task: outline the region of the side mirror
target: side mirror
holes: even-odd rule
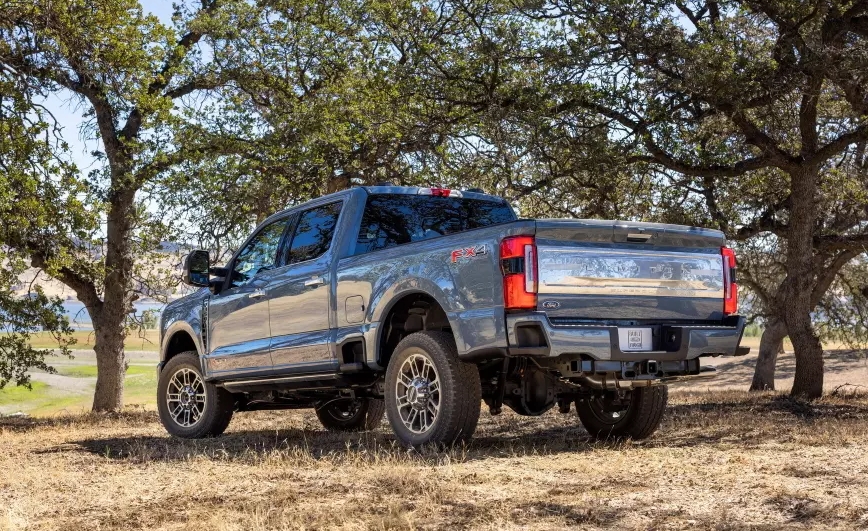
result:
[[[202,250],[193,250],[187,256],[185,261],[183,281],[189,285],[203,287],[209,287],[210,283],[210,260],[208,251]]]

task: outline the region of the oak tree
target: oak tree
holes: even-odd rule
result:
[[[700,215],[692,217],[723,229],[731,240],[739,241],[770,234],[781,240],[786,272],[769,296],[769,306],[793,342],[798,360],[792,394],[807,397],[821,396],[823,381],[823,352],[810,315],[844,265],[864,251],[868,238],[865,173],[836,171],[842,161],[864,158],[864,145],[868,137],[868,2],[704,1],[673,2],[622,0],[607,2],[554,0],[525,6],[529,17],[549,27],[547,52],[552,74],[550,114],[562,121],[578,115],[586,127],[588,110],[609,129],[609,138],[627,153],[631,162],[652,168],[660,181],[654,189],[655,201],[672,206],[671,220],[691,211],[691,201]]]

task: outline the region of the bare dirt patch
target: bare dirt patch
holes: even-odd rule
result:
[[[396,445],[385,424],[372,434],[338,435],[325,432],[310,412],[269,412],[237,415],[226,436],[203,441],[183,441],[167,437],[152,413],[0,420],[0,529],[188,529],[239,530],[280,529],[560,529],[566,527],[585,529],[859,529],[868,525],[868,396],[859,394],[807,403],[772,394],[686,392],[674,394],[663,426],[654,438],[641,442],[590,442],[573,414],[526,418],[507,413],[495,418],[484,414],[475,440],[468,446],[441,452],[413,452]]]
[[[849,349],[842,345],[830,345],[824,352],[824,391],[828,393],[836,390],[847,392],[857,391],[868,392],[868,349]],[[741,344],[752,347],[751,353],[742,357],[701,358],[702,366],[714,366],[717,370],[716,377],[712,380],[698,382],[678,387],[678,389],[701,390],[747,390],[751,384],[758,354],[758,342],[753,338],[746,338]],[[775,388],[779,391],[787,391],[791,389],[795,373],[795,357],[792,350],[788,350],[778,358],[775,375]]]

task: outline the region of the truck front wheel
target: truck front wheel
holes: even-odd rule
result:
[[[196,352],[191,351],[179,354],[170,359],[160,373],[157,387],[158,411],[162,424],[171,435],[184,438],[199,438],[220,435],[227,427],[232,417],[235,405],[235,399],[231,393],[206,381],[202,373],[199,358]]]
[[[449,333],[425,331],[410,334],[398,344],[388,365],[386,376],[385,395],[387,417],[397,438],[406,445],[417,447],[427,444],[440,445],[450,445],[470,439],[476,427],[480,413],[481,387],[478,369],[473,365],[459,361],[453,336]]]
[[[667,386],[658,386],[638,388],[631,391],[631,395],[626,408],[614,408],[606,404],[603,399],[588,399],[576,402],[576,406],[579,418],[582,424],[591,436],[596,439],[618,438],[629,437],[637,440],[647,438],[655,432],[662,419],[668,399],[668,391]]]

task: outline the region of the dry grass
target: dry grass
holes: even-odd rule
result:
[[[135,351],[153,351],[155,352],[159,350],[159,330],[133,330],[128,333],[125,340],[125,349]],[[76,341],[69,347],[76,350],[89,350],[93,349],[95,341],[95,333],[91,330],[77,330],[72,332],[71,338]],[[58,345],[56,340],[50,333],[44,332],[39,332],[31,335],[30,343],[34,348],[45,349],[57,349]]]
[[[574,416],[551,412],[540,418],[525,418],[509,413],[493,418],[484,413],[472,445],[443,452],[412,452],[396,446],[386,424],[371,434],[341,435],[324,432],[310,412],[274,412],[237,415],[224,437],[201,441],[185,441],[168,438],[151,412],[132,412],[118,416],[76,416],[29,420],[0,420],[0,529],[205,529],[217,531],[275,529],[557,529],[570,526],[585,529],[853,529],[868,526],[868,395],[833,396],[810,404],[780,396],[719,392],[673,394],[666,421],[656,436],[646,442],[590,443]]]

